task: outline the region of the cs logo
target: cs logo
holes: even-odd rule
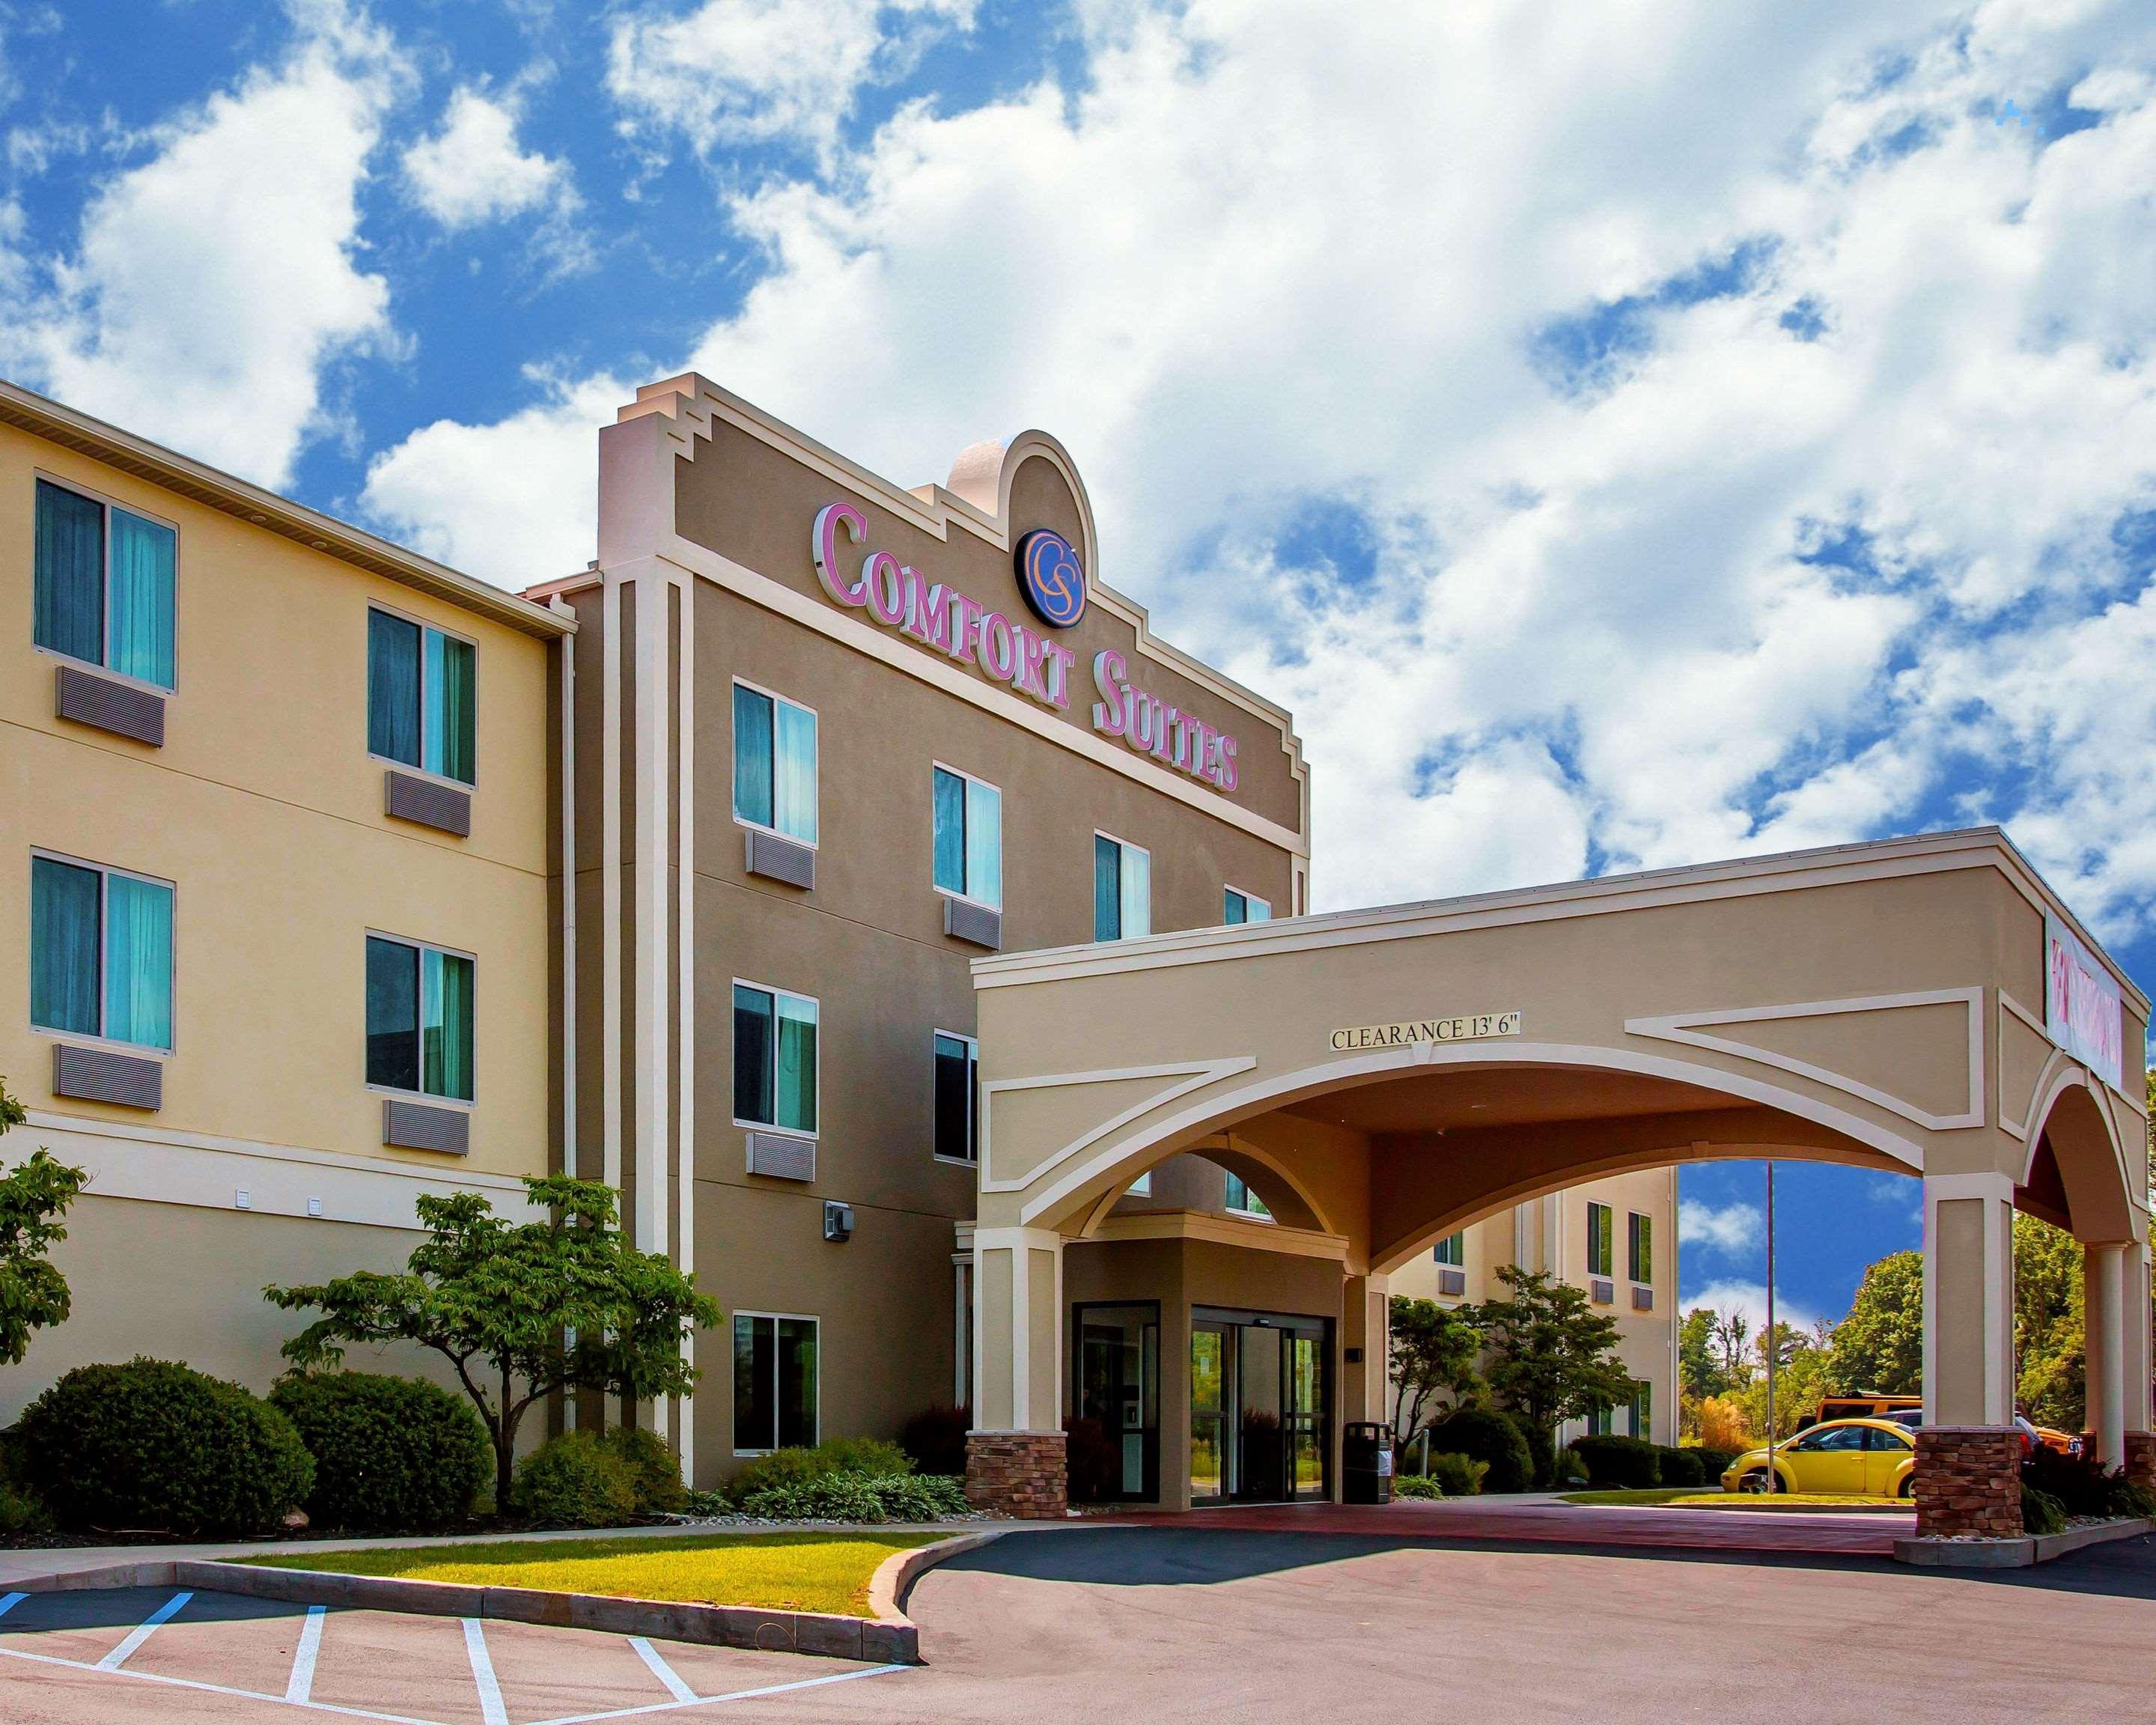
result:
[[[1023,536],[1015,552],[1019,583],[1029,606],[1043,622],[1057,628],[1067,628],[1076,624],[1084,613],[1086,600],[1084,572],[1076,552],[1068,542],[1053,531],[1038,528]]]

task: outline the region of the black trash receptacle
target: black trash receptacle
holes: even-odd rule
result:
[[[1348,1422],[1343,1428],[1342,1459],[1342,1502],[1348,1504],[1386,1504],[1393,1501],[1393,1457],[1390,1430],[1383,1422]]]

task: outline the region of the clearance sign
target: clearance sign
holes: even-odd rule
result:
[[[1449,1043],[1521,1034],[1522,1014],[1518,1009],[1503,1012],[1469,1014],[1337,1029],[1330,1033],[1329,1044],[1334,1051],[1349,1051],[1411,1045],[1424,1043]]]
[[[2078,1059],[2116,1090],[2123,1086],[2123,1017],[2121,997],[2107,971],[2062,922],[2047,914],[2046,924],[2046,993],[2047,1033],[2061,1050]]]

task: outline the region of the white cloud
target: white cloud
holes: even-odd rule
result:
[[[296,41],[279,63],[261,65],[160,129],[154,157],[108,179],[89,200],[71,254],[18,260],[21,281],[1,311],[0,353],[21,376],[69,402],[274,487],[287,484],[302,440],[322,424],[321,371],[330,362],[389,341],[388,291],[383,279],[359,269],[357,193],[403,66],[388,36],[328,3],[295,8]]]
[[[1715,1281],[1700,1289],[1685,1292],[1680,1302],[1684,1312],[1703,1307],[1723,1315],[1742,1314],[1748,1333],[1755,1337],[1766,1324],[1767,1294],[1763,1283],[1728,1280]],[[1774,1319],[1778,1324],[1788,1324],[1802,1336],[1813,1333],[1822,1315],[1807,1306],[1791,1301],[1784,1290],[1777,1289],[1774,1298]]]
[[[655,6],[622,16],[613,27],[607,79],[608,91],[624,114],[624,129],[633,135],[680,133],[701,151],[732,145],[788,141],[825,153],[834,148],[861,86],[902,69],[929,40],[946,29],[970,28],[978,0],[706,0],[685,15]]]
[[[412,146],[403,156],[402,167],[415,202],[446,228],[454,230],[545,208],[555,208],[574,198],[567,163],[518,146],[518,114],[512,102],[490,97],[467,85],[452,93],[439,132]]]
[[[1681,1204],[1678,1227],[1681,1245],[1701,1245],[1725,1256],[1748,1254],[1758,1249],[1763,1239],[1763,1212],[1758,1206],[1737,1203],[1720,1209],[1698,1202]]]

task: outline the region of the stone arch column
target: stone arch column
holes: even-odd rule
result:
[[[973,1237],[975,1409],[968,1443],[968,1496],[976,1507],[1034,1518],[1060,1518],[1067,1508],[1065,1439],[1060,1417],[1062,1388],[1062,1235],[1055,1230],[1020,1226],[976,1229]]]

